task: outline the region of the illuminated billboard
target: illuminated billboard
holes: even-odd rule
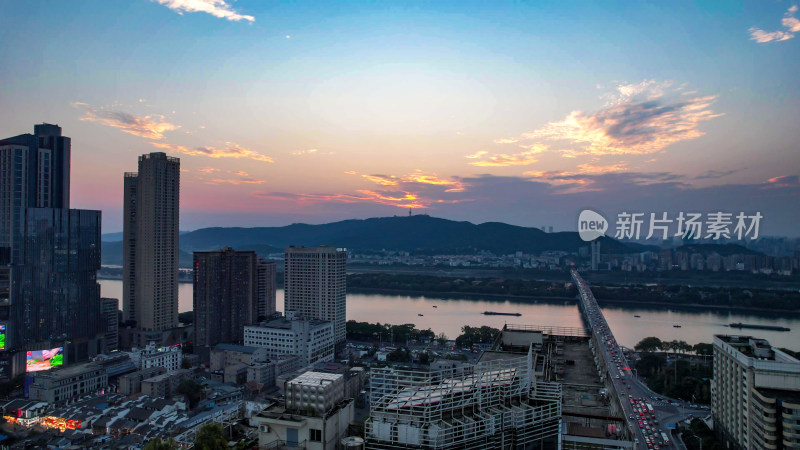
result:
[[[0,350],[1,350],[5,349],[5,343],[6,325],[4,324],[0,324]]]
[[[26,372],[34,372],[48,370],[63,365],[63,347],[60,347],[47,350],[27,351]]]

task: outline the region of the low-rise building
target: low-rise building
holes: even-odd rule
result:
[[[252,419],[258,423],[259,437],[259,448],[301,447],[311,450],[331,450],[339,448],[340,441],[347,436],[347,430],[354,417],[354,401],[344,397],[344,375],[319,372],[307,372],[286,383],[286,401],[274,403]]]
[[[166,373],[142,380],[141,385],[141,390],[142,394],[157,398],[169,398],[176,394],[176,390],[181,381],[192,377],[192,371],[187,369],[178,369]]]
[[[295,355],[299,357],[301,367],[305,367],[320,361],[332,361],[334,357],[334,322],[312,319],[306,319],[294,311],[288,311],[286,317],[272,320],[256,326],[248,326],[244,328],[244,345],[267,349],[268,358],[277,358],[288,355]]]
[[[168,347],[157,347],[154,343],[150,343],[144,349],[135,349],[126,353],[134,363],[137,369],[145,369],[153,367],[162,367],[168,370],[176,370],[181,368],[182,355],[183,355],[180,345],[176,345]]]
[[[55,404],[62,403],[86,394],[93,393],[105,389],[108,385],[108,377],[104,367],[94,363],[83,363],[49,371],[34,373],[33,380],[29,388],[29,399],[40,400]]]
[[[233,365],[242,364],[246,366],[257,363],[265,362],[269,359],[267,350],[253,346],[238,345],[234,344],[222,343],[215,346],[210,352],[209,370],[212,372],[219,372],[224,371],[225,367]]]
[[[154,367],[142,370],[121,376],[118,381],[118,389],[119,393],[128,396],[140,393],[142,392],[142,381],[159,375],[165,374],[168,371],[162,367]]]

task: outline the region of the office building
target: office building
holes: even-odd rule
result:
[[[290,247],[285,250],[285,309],[295,311],[307,318],[334,322],[334,343],[337,352],[343,351],[346,340],[346,266],[347,254],[346,249],[324,246],[307,248],[303,247]]]
[[[307,372],[287,382],[285,401],[274,403],[252,419],[258,423],[259,437],[259,448],[291,448],[302,447],[311,450],[334,450],[340,448],[340,441],[347,436],[347,430],[354,417],[354,399],[344,397],[344,376],[340,374],[313,372]]]
[[[243,343],[243,327],[256,324],[265,318],[267,312],[274,313],[275,301],[274,264],[269,264],[260,259],[253,251],[237,251],[230,248],[224,248],[217,251],[194,252],[194,289],[193,294],[195,337],[195,346],[212,347],[219,343]]]
[[[768,341],[748,336],[714,335],[713,351],[712,412],[715,432],[726,448],[741,449],[800,449],[800,361],[770,345]]]
[[[164,331],[178,326],[178,265],[180,160],[160,152],[154,152],[139,157],[137,173],[125,173],[124,182],[123,262],[123,307],[125,320],[135,322],[140,334],[134,345],[143,345],[152,341],[161,343]]]
[[[18,364],[24,357],[24,351],[64,347],[67,361],[82,360],[103,351],[103,334],[105,327],[100,318],[99,287],[96,281],[96,273],[100,263],[100,211],[69,210],[71,141],[57,125],[39,124],[34,126],[34,132],[0,140],[0,332],[3,336],[0,378],[16,375],[24,371],[24,364]]]
[[[0,247],[12,247],[15,239],[21,238],[24,221],[24,209],[29,208],[69,208],[70,186],[70,167],[71,139],[62,135],[60,126],[43,123],[34,126],[34,134],[25,134],[0,140]]]
[[[105,326],[105,332],[104,336],[105,348],[106,353],[120,349],[119,348],[119,300],[115,298],[101,298],[101,319]]]
[[[332,361],[334,357],[334,326],[332,322],[305,318],[293,311],[287,311],[287,317],[277,319],[258,325],[244,327],[244,345],[266,349],[268,358],[276,358],[288,355],[296,355],[299,359],[302,368],[320,361]]]
[[[12,289],[25,303],[25,308],[14,318],[24,334],[24,343],[42,348],[54,348],[68,343],[65,350],[69,362],[84,360],[104,351],[103,337],[106,329],[100,306],[100,287],[96,279],[96,274],[100,267],[101,212],[97,211],[63,209],[59,208],[28,208],[26,212],[26,223],[24,245],[24,263],[16,266],[16,276]]]

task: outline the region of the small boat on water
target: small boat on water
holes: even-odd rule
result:
[[[487,315],[501,315],[512,316],[516,316],[518,317],[522,315],[521,313],[510,313],[500,312],[486,311],[482,314]]]
[[[425,316],[423,314],[419,313],[418,316],[423,317],[421,316]]]
[[[673,325],[674,328],[680,328],[683,326],[679,325]]]
[[[787,332],[792,330],[786,327],[779,326],[765,325],[752,324],[740,323],[730,323],[729,326],[733,328],[743,328],[756,329],[778,331],[782,331]]]
[[[634,315],[635,318],[639,318],[642,316],[638,315]]]
[[[431,306],[434,308],[438,308],[438,306],[436,305]]]

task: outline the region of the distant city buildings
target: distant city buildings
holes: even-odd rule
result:
[[[125,321],[134,321],[139,332],[133,339],[133,345],[142,346],[149,342],[163,343],[165,331],[176,327],[178,323],[178,261],[180,174],[180,160],[160,152],[154,152],[139,157],[137,173],[125,173],[124,181],[123,260],[123,308]]]
[[[306,319],[294,311],[287,311],[287,318],[280,318],[258,325],[244,327],[244,345],[266,349],[268,358],[277,358],[295,354],[299,359],[302,368],[320,361],[332,361],[334,357],[334,322],[312,319]]]
[[[194,288],[193,293],[195,341],[195,347],[212,347],[219,343],[242,343],[244,327],[266,319],[275,312],[275,265],[258,257],[254,251],[237,251],[230,248],[224,248],[217,251],[194,252]]]
[[[103,351],[105,327],[100,315],[100,294],[95,275],[100,266],[100,211],[69,209],[71,139],[63,136],[60,126],[48,124],[34,125],[34,134],[24,134],[0,140],[0,329],[2,357],[0,363],[0,379],[23,373],[25,369],[25,350],[39,350],[63,347],[66,361],[84,360]]]
[[[768,341],[748,336],[714,335],[713,349],[712,413],[715,432],[726,448],[745,449],[768,449],[775,448],[796,449],[800,447],[800,361],[770,345]]]
[[[326,320],[332,322],[334,327],[334,344],[337,352],[343,350],[346,342],[346,275],[347,253],[345,249],[326,246],[318,247],[290,247],[285,249],[285,309],[295,311],[310,319]]]

